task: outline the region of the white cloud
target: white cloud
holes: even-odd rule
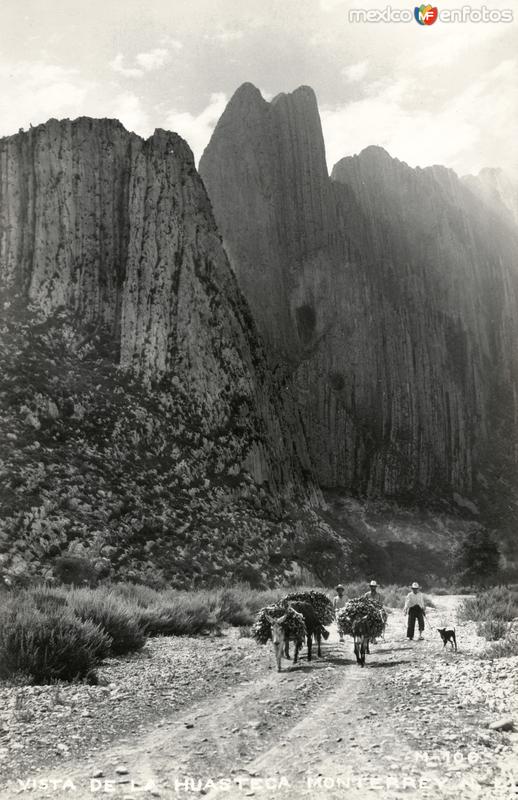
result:
[[[158,48],[151,51],[137,54],[136,59],[137,62],[146,72],[158,69],[166,64],[170,59],[170,55],[169,51],[163,48]]]
[[[111,62],[108,63],[111,69],[125,77],[131,78],[132,77],[136,78],[141,77],[144,73],[142,69],[127,67],[124,66],[124,58],[123,54],[119,52]]]
[[[368,60],[363,60],[363,61],[352,64],[342,69],[342,73],[348,82],[356,82],[362,80],[366,75],[368,71],[369,64]]]
[[[148,52],[137,53],[135,61],[138,66],[133,66],[126,67],[124,64],[124,56],[120,51],[110,63],[109,61],[109,66],[117,73],[129,78],[141,78],[147,73],[158,69],[165,65],[170,59],[170,50],[163,48],[156,48]],[[175,42],[176,49],[180,49],[182,46],[180,42]]]
[[[82,114],[84,101],[92,84],[82,78],[76,69],[38,62],[19,62],[15,64],[0,64],[0,134],[11,134],[21,127],[27,128],[31,124],[38,124],[46,121],[50,117],[74,117]]]
[[[504,158],[506,163],[518,160],[517,145],[510,151],[508,142],[517,140],[513,136],[516,119],[515,103],[510,99],[518,96],[517,61],[509,58],[487,73],[479,75],[455,94],[437,98],[431,106],[425,107],[419,101],[422,88],[417,78],[385,79],[368,86],[364,97],[340,107],[323,108],[321,114],[329,167],[333,166],[340,158],[357,153],[370,144],[381,145],[393,156],[401,159],[412,165],[446,164],[461,173],[477,170],[488,164],[495,165],[495,155]]]
[[[16,64],[0,64],[0,135],[8,135],[16,132],[20,129],[46,122],[50,117],[62,118],[83,116],[118,118],[127,129],[146,137],[152,133],[155,127],[151,121],[141,98],[132,92],[106,93],[106,86],[92,81],[86,81],[78,70],[40,62],[20,62]]]
[[[194,115],[189,112],[183,112],[173,109],[168,113],[164,127],[176,132],[186,139],[194,154],[197,162],[209,140],[216,124],[227,105],[227,96],[221,92],[211,94],[209,104],[198,115]]]
[[[145,137],[149,136],[153,132],[153,127],[149,120],[148,114],[143,108],[140,98],[136,95],[130,92],[123,92],[115,98],[113,106],[113,113],[110,115],[120,120],[127,129]]]

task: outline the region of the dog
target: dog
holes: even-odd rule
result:
[[[437,629],[440,635],[443,642],[444,648],[449,641],[453,650],[453,648],[457,651],[456,633],[455,629],[439,628],[441,629]]]

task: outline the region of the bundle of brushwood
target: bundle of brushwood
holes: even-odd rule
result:
[[[282,625],[286,638],[299,643],[301,647],[305,640],[307,634],[304,619],[301,614],[289,607],[281,605],[263,607],[258,613],[252,629],[252,637],[260,644],[266,644],[271,638],[271,625],[268,618],[280,618],[285,617],[284,621]]]
[[[366,597],[360,597],[348,600],[345,605],[339,612],[337,618],[338,630],[343,635],[353,635],[353,629],[354,623],[365,618],[369,628],[369,635],[372,637],[377,637],[382,635],[384,630],[387,618],[386,612],[381,608],[379,604]]]
[[[316,590],[311,590],[297,593],[291,593],[285,596],[282,601],[284,603],[292,601],[301,601],[311,604],[320,620],[321,624],[325,626],[331,624],[334,619],[334,611],[332,603],[328,596],[324,592]]]

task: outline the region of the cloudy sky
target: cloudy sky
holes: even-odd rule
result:
[[[443,163],[463,174],[491,165],[515,170],[518,164],[518,4],[513,0],[484,0],[488,8],[515,8],[515,23],[438,23],[434,25],[350,23],[348,13],[351,8],[385,8],[385,0],[134,0],[3,0],[0,9],[0,134],[9,134],[52,117],[100,116],[117,117],[130,129],[147,137],[157,126],[175,130],[187,139],[198,159],[228,99],[241,83],[251,80],[268,98],[306,83],[314,88],[319,100],[329,168],[342,156],[356,153],[369,144],[378,144],[413,166]],[[442,0],[439,9],[463,7],[465,0]],[[391,0],[393,8],[414,8],[407,0]]]

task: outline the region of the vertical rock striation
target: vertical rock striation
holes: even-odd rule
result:
[[[259,327],[269,345],[272,364],[285,370],[296,392],[313,459],[321,485],[371,495],[383,494],[412,502],[434,496],[483,499],[484,490],[503,469],[511,486],[516,480],[516,463],[511,442],[516,435],[518,360],[515,344],[518,334],[518,239],[510,226],[446,168],[412,169],[377,147],[369,147],[358,156],[341,160],[328,178],[317,104],[312,91],[304,87],[266,103],[255,88],[245,83],[229,102],[199,165],[230,260]]]
[[[148,382],[173,381],[192,397],[193,412],[201,415],[206,434],[228,427],[230,436],[239,409],[246,409],[250,432],[245,462],[258,482],[268,482],[276,494],[299,494],[318,503],[319,494],[311,479],[311,469],[299,416],[293,412],[289,391],[280,391],[269,375],[256,329],[221,244],[205,189],[196,171],[190,149],[178,135],[158,129],[147,141],[127,132],[118,121],[84,119],[54,121],[0,141],[0,279],[3,291],[25,297],[49,314],[61,307],[74,311],[78,324],[88,330],[101,325],[115,344],[115,362]]]

